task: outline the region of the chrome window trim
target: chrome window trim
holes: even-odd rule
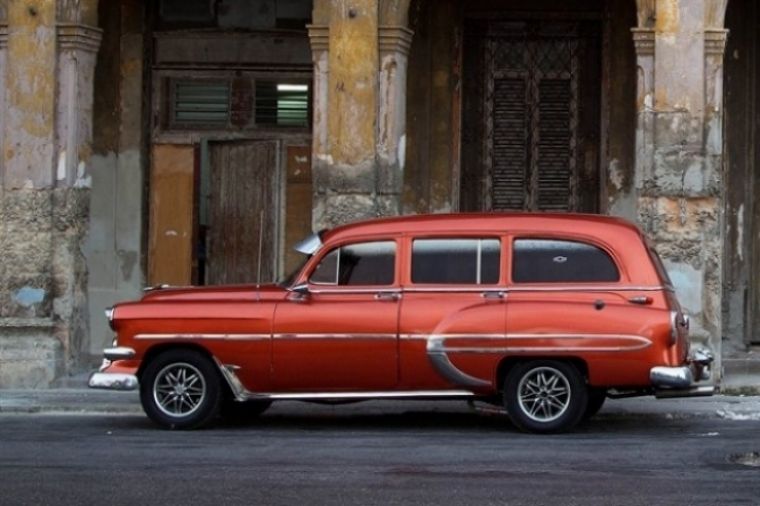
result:
[[[607,285],[592,285],[556,283],[564,286],[523,286],[527,284],[519,286],[511,286],[506,290],[509,292],[598,292],[641,291],[661,291],[665,289],[662,285],[643,286],[617,286],[613,284]]]
[[[322,288],[314,289],[312,284],[309,288],[309,292],[315,294],[366,294],[389,293],[401,293],[401,288],[380,288],[386,285],[378,285],[378,288],[351,288],[347,284],[345,289],[340,288],[330,289],[320,289]],[[317,286],[324,286],[320,284]]]
[[[582,285],[570,285],[559,283],[563,286],[517,286],[511,285],[507,286],[495,284],[469,285],[458,287],[409,286],[405,286],[401,288],[402,292],[448,293],[465,292],[482,292],[486,290],[500,290],[506,292],[507,294],[515,292],[519,293],[526,292],[640,292],[638,291],[648,292],[661,291],[669,288],[655,285],[650,286]]]

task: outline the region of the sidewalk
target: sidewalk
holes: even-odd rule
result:
[[[110,414],[142,414],[138,393],[103,391],[69,387],[43,390],[0,390],[0,414],[17,413],[87,413]],[[710,397],[658,400],[652,397],[621,399],[608,399],[600,413],[601,417],[648,417],[674,419],[696,417],[708,417],[735,420],[760,420],[760,396],[738,396],[718,395]],[[374,414],[424,409],[462,411],[468,411],[467,403],[460,401],[376,401],[332,407],[321,405],[311,405],[289,401],[278,403],[282,409],[276,410],[286,412],[323,411],[326,407],[332,412],[348,416],[355,413]]]

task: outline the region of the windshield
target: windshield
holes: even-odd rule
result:
[[[303,257],[303,258],[297,267],[291,272],[286,276],[277,281],[277,285],[283,287],[288,287],[292,285],[298,275],[302,270],[305,265],[312,256],[313,255],[308,255]]]

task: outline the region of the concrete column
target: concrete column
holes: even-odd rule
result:
[[[722,244],[722,197],[724,191],[722,177],[722,56],[725,32],[722,28],[722,14],[725,10],[725,0],[640,0],[639,5],[641,27],[634,31],[639,63],[639,115],[636,157],[636,183],[639,222],[654,242],[666,265],[685,310],[692,316],[691,336],[696,341],[706,343],[719,353],[721,340]],[[653,30],[653,64],[649,53]]]
[[[405,27],[395,26],[380,26],[379,31],[380,64],[377,144],[378,164],[378,192],[385,197],[392,208],[386,209],[393,214],[398,214],[400,210],[406,147],[406,106],[408,57],[413,32]]]
[[[400,208],[405,137],[405,106],[407,57],[412,32],[405,28],[409,1],[358,0],[334,2],[315,1],[314,25],[309,26],[315,65],[313,170],[314,200],[313,227],[318,229],[364,218],[398,214]]]
[[[86,270],[81,250],[87,220],[89,197],[86,174],[91,148],[92,78],[100,32],[91,25],[97,22],[97,0],[29,0],[7,3],[8,33],[5,66],[6,73],[2,155],[4,165],[0,215],[3,230],[0,245],[4,266],[0,283],[4,288],[0,293],[0,386],[45,386],[71,367],[86,333]]]
[[[329,159],[328,126],[327,122],[329,103],[329,82],[328,78],[329,74],[329,27],[325,25],[310,25],[308,28],[312,51],[314,68],[313,83],[313,133],[312,146],[313,159],[324,161]]]
[[[650,28],[636,28],[632,30],[637,62],[637,94],[636,101],[637,119],[635,169],[635,189],[640,192],[643,188],[646,181],[652,180],[652,171],[654,166],[654,91],[655,65],[654,67],[655,31]]]

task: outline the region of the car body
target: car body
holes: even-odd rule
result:
[[[661,397],[712,395],[714,387],[708,384],[712,356],[707,350],[689,350],[688,322],[657,254],[634,224],[613,217],[573,214],[488,213],[409,216],[362,221],[312,235],[297,248],[308,256],[301,270],[281,284],[150,289],[140,301],[120,303],[106,313],[117,336],[114,347],[106,350],[104,365],[89,378],[91,388],[140,389],[143,406],[151,419],[168,428],[192,428],[207,424],[223,409],[242,408],[257,414],[275,400],[338,401],[386,398],[474,399],[503,404],[516,426],[531,432],[564,431],[598,411],[607,396],[655,395]]]

